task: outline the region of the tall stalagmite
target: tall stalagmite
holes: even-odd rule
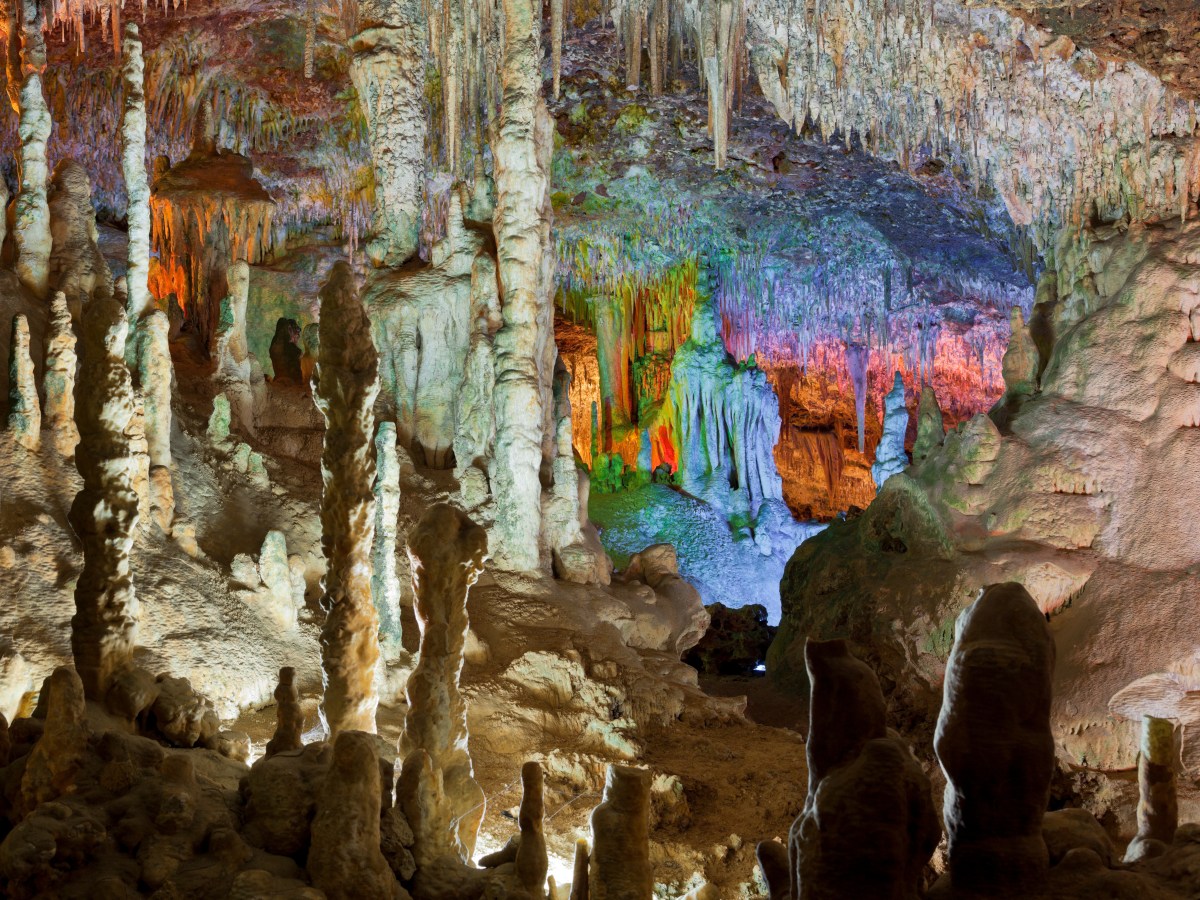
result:
[[[127,211],[128,237],[126,281],[127,285],[127,313],[135,328],[140,318],[154,307],[148,285],[150,254],[150,188],[145,163],[147,121],[142,48],[137,23],[129,22],[125,25],[123,45],[124,57],[122,72],[124,87],[124,109],[121,128],[122,169],[128,200]]]
[[[21,82],[19,88],[20,186],[14,209],[14,233],[17,249],[16,271],[23,285],[42,299],[48,293],[51,238],[47,190],[49,171],[47,157],[47,147],[52,125],[51,114],[43,92],[42,75],[47,63],[45,42],[42,31],[45,18],[40,0],[22,0],[20,70]]]
[[[9,431],[18,443],[30,450],[36,450],[40,447],[42,416],[38,397],[33,363],[30,352],[30,338],[28,320],[23,314],[17,314],[12,320],[9,350],[9,396],[7,426]]]
[[[226,271],[228,293],[221,303],[216,333],[216,369],[212,376],[219,389],[228,398],[235,421],[246,434],[253,436],[255,432],[254,399],[251,383],[253,366],[246,333],[246,313],[249,293],[250,265],[244,260],[235,260]]]
[[[375,529],[372,553],[372,592],[380,624],[379,629],[381,649],[385,660],[394,660],[402,649],[402,635],[399,584],[396,571],[396,546],[398,535],[398,518],[401,498],[395,422],[381,422],[375,437],[376,459],[376,478],[373,490],[375,498]]]
[[[372,487],[375,475],[373,406],[379,389],[377,353],[370,334],[370,324],[355,287],[353,273],[345,261],[336,262],[321,290],[320,347],[316,374],[315,400],[327,423],[321,462],[323,486],[321,504],[322,544],[327,566],[322,603],[327,615],[320,638],[325,684],[322,711],[332,735],[348,730],[374,731],[378,697],[373,681],[379,654],[378,619],[371,595],[371,552],[375,525]]]
[[[545,251],[549,244],[548,164],[551,147],[549,118],[541,93],[540,44],[540,8],[528,0],[504,0],[504,51],[501,69],[502,95],[499,126],[493,149],[497,198],[494,220],[504,323],[495,338],[496,368],[494,403],[496,418],[496,445],[490,473],[497,508],[495,562],[501,568],[530,572],[540,565],[542,447],[551,372],[542,371],[552,325]]]
[[[76,420],[81,434],[75,462],[84,483],[70,510],[69,521],[83,544],[84,564],[75,589],[76,612],[72,620],[71,642],[75,665],[90,699],[102,699],[114,674],[130,664],[136,635],[139,609],[130,575],[129,560],[138,519],[138,496],[134,485],[137,466],[129,435],[137,406],[124,354],[129,322],[120,303],[105,296],[91,300],[84,309],[82,367],[76,393]]]
[[[351,74],[366,121],[375,175],[376,206],[373,238],[367,246],[368,255],[377,266],[400,266],[417,252],[422,206],[426,128],[425,109],[425,56],[428,42],[425,8],[421,0],[363,0],[359,11],[361,30],[349,41],[352,53]]]
[[[426,801],[419,823],[410,821],[418,840],[418,862],[449,856],[470,860],[484,811],[484,794],[475,780],[469,749],[465,699],[458,688],[468,627],[467,594],[482,570],[487,550],[487,533],[456,508],[441,504],[430,507],[409,535],[415,613],[421,632],[418,664],[407,682],[408,710],[399,748],[405,760],[401,779],[410,805],[418,794],[433,794],[433,802]],[[441,791],[430,790],[425,772],[431,772]]]
[[[172,464],[171,440],[172,414],[171,400],[174,372],[169,343],[169,321],[166,313],[159,309],[142,318],[135,336],[138,380],[144,403],[144,426],[151,468],[166,468]]]
[[[649,854],[650,771],[625,766],[609,765],[602,800],[591,814],[592,850],[590,862],[589,893],[594,900],[645,900],[653,896],[653,877]]]
[[[44,424],[56,449],[66,457],[72,457],[79,440],[79,432],[75,420],[75,393],[77,356],[76,347],[77,341],[65,295],[57,291],[52,299],[45,343],[45,373],[43,381],[45,395]]]

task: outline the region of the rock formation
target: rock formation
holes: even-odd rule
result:
[[[20,0],[20,36],[19,65],[15,73],[19,75],[18,98],[21,185],[15,200],[13,232],[17,249],[16,271],[23,285],[39,298],[47,297],[52,242],[50,216],[47,200],[49,170],[47,156],[47,143],[51,135],[52,117],[43,92],[42,74],[47,63],[44,35],[45,16],[40,0]],[[17,54],[15,35],[9,34],[10,54]],[[9,91],[14,88],[14,69],[10,66]]]
[[[143,400],[146,441],[151,469],[169,469],[173,459],[171,450],[172,404],[174,381],[174,368],[169,347],[169,323],[166,313],[155,309],[140,320],[135,337],[138,384]]]
[[[47,196],[52,242],[52,250],[49,260],[49,284],[53,289],[64,293],[74,318],[78,321],[83,305],[96,294],[112,296],[112,277],[107,264],[97,245],[98,235],[89,177],[82,165],[71,159],[64,159],[55,166]]]
[[[73,457],[80,434],[75,421],[75,388],[77,359],[76,346],[77,341],[65,295],[56,291],[51,303],[45,346],[45,375],[43,381],[45,397],[44,424],[57,451],[67,458]]]
[[[136,404],[124,352],[129,323],[119,301],[103,297],[92,298],[84,312],[82,366],[76,393],[76,419],[80,435],[75,461],[84,485],[70,508],[69,521],[83,544],[84,562],[75,590],[75,614],[71,621],[71,645],[76,668],[89,698],[102,701],[114,675],[131,663],[140,609],[130,576],[130,554],[138,519],[138,496],[135,486],[136,466],[129,435]]]
[[[592,850],[590,859],[588,896],[594,900],[645,900],[653,895],[653,879],[650,865],[649,848],[650,773],[645,770],[611,764],[607,771],[602,802],[593,810],[591,817]]]
[[[142,317],[153,309],[153,299],[149,290],[151,235],[150,188],[145,163],[147,127],[142,48],[137,23],[129,22],[124,25],[122,78],[124,88],[121,133],[121,153],[122,171],[128,199],[127,206],[128,238],[126,281],[127,287],[127,314],[131,322],[138,323]]]
[[[399,748],[405,763],[401,781],[410,808],[420,796],[433,793],[437,800],[425,803],[421,817],[409,817],[417,838],[418,862],[453,854],[463,861],[471,859],[484,809],[484,794],[475,780],[469,751],[465,701],[459,688],[468,624],[466,605],[468,591],[480,574],[487,551],[486,532],[453,507],[439,504],[430,508],[409,534],[409,554],[413,577],[414,609],[420,630],[418,663],[407,682],[408,709]],[[436,789],[429,785],[428,778],[436,777]]]
[[[375,500],[375,524],[371,581],[372,595],[379,620],[380,648],[385,661],[395,660],[402,649],[402,634],[400,604],[400,587],[397,575],[396,558],[400,501],[400,466],[397,454],[395,423],[380,422],[375,435],[376,475],[373,491]]]
[[[401,888],[380,849],[380,804],[381,792],[379,760],[373,735],[355,731],[341,731],[334,741],[332,759],[317,800],[307,864],[314,885],[332,900],[354,900],[363,896],[385,900],[407,900],[409,894]]]
[[[1139,799],[1137,810],[1138,832],[1126,851],[1125,860],[1131,862],[1162,852],[1174,839],[1178,823],[1178,807],[1176,795],[1175,761],[1176,755],[1175,728],[1173,722],[1146,715],[1143,719],[1138,765]]]
[[[17,314],[12,320],[9,354],[9,387],[7,425],[8,430],[19,444],[30,450],[38,450],[41,444],[42,415],[38,397],[34,368],[30,352],[30,338],[28,320],[23,314]]]
[[[251,437],[256,434],[254,398],[251,386],[252,358],[246,336],[246,312],[249,289],[249,267],[245,260],[235,260],[226,271],[228,292],[221,304],[215,339],[216,368],[212,379],[230,401],[231,409],[240,428]]]
[[[314,398],[327,423],[322,454],[322,545],[327,563],[321,604],[327,614],[320,638],[325,684],[322,711],[333,736],[345,730],[374,731],[375,710],[378,700],[373,674],[379,655],[378,618],[371,595],[370,561],[374,535],[374,404],[379,388],[377,352],[371,338],[370,323],[360,301],[349,265],[341,261],[335,264],[321,292],[321,337]]]
[[[885,721],[885,701],[877,679],[870,668],[850,654],[844,641],[809,642],[805,652],[811,686],[808,745],[809,792],[804,811],[791,828],[790,847],[796,897],[802,900],[856,896],[915,898],[921,895],[923,870],[939,840],[940,830],[933,810],[928,779],[903,741],[888,732]]]
[[[279,682],[273,694],[276,704],[276,727],[273,737],[267,742],[264,752],[264,757],[270,757],[277,753],[302,750],[303,714],[300,706],[298,690],[295,685],[295,670],[291,667],[282,667],[279,673]]]
[[[1046,882],[1049,854],[1041,831],[1054,763],[1054,743],[1050,727],[1051,685],[1056,649],[1043,614],[1024,587],[1010,583],[987,587],[976,602],[961,614],[955,626],[955,644],[947,664],[943,705],[933,745],[947,779],[943,814],[947,833],[950,877],[955,891],[973,895],[1002,897],[1038,893]]]
[[[917,414],[917,431],[913,449],[913,464],[920,465],[935,449],[940,447],[945,437],[945,428],[943,414],[932,386],[926,384],[921,391]]]
[[[41,803],[58,799],[77,790],[79,771],[84,764],[87,751],[87,726],[85,720],[84,686],[74,670],[64,666],[56,669],[43,684],[45,727],[26,764],[20,791],[22,812],[29,813]]]
[[[885,481],[893,475],[904,470],[908,465],[908,457],[904,446],[909,417],[905,402],[905,388],[901,373],[897,371],[894,378],[893,389],[886,395],[883,425],[883,434],[876,448],[875,461],[870,472],[877,487],[882,487]]]
[[[425,166],[425,56],[428,42],[425,9],[415,0],[365,0],[359,11],[360,30],[351,40],[351,73],[366,121],[375,173],[376,201],[373,237],[366,250],[376,266],[399,267],[417,252],[421,219],[422,183]]]

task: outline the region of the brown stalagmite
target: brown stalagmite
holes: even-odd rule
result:
[[[542,266],[549,239],[548,157],[550,149],[548,114],[540,93],[540,18],[531,0],[504,0],[505,41],[501,70],[502,96],[499,127],[494,145],[497,197],[494,225],[497,240],[503,323],[495,337],[496,367],[494,406],[496,417],[496,445],[489,475],[497,508],[495,564],[507,570],[534,571],[541,564],[541,468],[544,419],[551,372],[542,372],[541,362],[550,334],[548,283]]]
[[[1056,649],[1043,613],[1022,585],[1008,583],[986,587],[977,601],[961,613],[955,626],[955,642],[946,666],[943,703],[933,745],[947,779],[943,812],[947,835],[951,880],[955,891],[993,897],[1031,896],[1043,889],[1050,862],[1042,830],[1054,764],[1054,741],[1050,725],[1051,685]]]
[[[768,890],[768,900],[792,900],[792,881],[790,861],[787,847],[774,840],[760,842],[756,848],[756,857]]]
[[[7,427],[17,443],[30,450],[36,450],[40,447],[42,417],[38,397],[33,363],[30,351],[30,336],[27,318],[22,314],[17,314],[12,319],[9,353],[9,397]]]
[[[573,878],[570,891],[569,900],[589,900],[589,870],[590,856],[586,839],[578,838],[576,843],[573,867]]]
[[[592,850],[589,875],[590,895],[593,900],[650,900],[653,894],[653,879],[649,855],[650,773],[646,770],[610,764],[607,773],[602,802],[595,808],[591,816]]]
[[[917,432],[913,448],[913,464],[918,465],[922,462],[942,444],[945,437],[945,431],[943,414],[937,399],[933,386],[927,384],[922,388],[917,413]]]
[[[43,29],[45,18],[40,0],[21,0],[21,29],[18,97],[19,101],[20,185],[14,208],[14,234],[17,250],[16,272],[22,284],[40,299],[48,295],[51,246],[50,218],[47,197],[48,176],[47,146],[53,121],[43,92],[42,75],[47,63]],[[10,65],[10,86],[13,69]],[[10,41],[10,53],[14,42]]]
[[[548,866],[548,861],[544,831],[544,816],[543,773],[540,763],[532,761],[524,764],[521,773],[523,792],[518,817],[520,833],[515,862],[517,880],[531,897],[544,897]]]
[[[124,94],[121,139],[122,168],[128,199],[127,211],[128,231],[127,270],[127,313],[135,328],[140,319],[155,307],[148,286],[150,258],[150,188],[145,162],[146,135],[147,129],[143,55],[137,24],[129,21],[124,28],[124,60],[122,71]],[[121,45],[114,26],[114,43],[119,49]],[[118,1],[113,0],[114,15],[119,9]]]
[[[83,165],[72,159],[63,159],[54,169],[48,196],[48,206],[51,224],[52,248],[49,264],[49,281],[54,290],[63,291],[74,317],[78,319],[83,305],[92,297],[100,294],[113,295],[112,275],[98,245],[98,232],[89,176]]]
[[[101,296],[88,303],[84,310],[82,367],[76,393],[76,420],[81,434],[75,462],[84,483],[70,510],[69,521],[83,544],[84,564],[75,589],[76,612],[72,620],[71,642],[75,665],[90,699],[102,700],[113,675],[131,663],[139,612],[129,569],[129,558],[138,519],[138,495],[135,488],[136,462],[129,435],[136,407],[129,371],[124,361],[128,322],[120,302]]]
[[[143,397],[145,435],[151,468],[168,468],[172,463],[171,443],[172,411],[171,403],[174,372],[169,345],[169,322],[166,313],[159,309],[141,319],[135,339],[139,386]]]
[[[77,673],[68,666],[60,666],[44,681],[42,702],[45,709],[45,729],[29,756],[21,781],[21,805],[26,814],[42,803],[57,799],[75,790],[78,773],[85,760],[87,749],[86,705],[83,686]]]
[[[1138,762],[1139,802],[1137,808],[1138,832],[1126,851],[1125,862],[1133,862],[1154,854],[1148,847],[1149,842],[1161,842],[1160,851],[1173,841],[1178,824],[1178,810],[1174,761],[1176,756],[1175,726],[1172,721],[1147,715],[1142,720],[1141,746]]]
[[[362,0],[360,11],[361,30],[349,41],[352,54],[351,74],[367,124],[375,177],[376,205],[373,237],[366,250],[375,266],[400,267],[418,251],[425,157],[425,57],[428,43],[425,7],[421,0]]]
[[[355,287],[353,274],[347,262],[338,260],[321,290],[320,343],[314,399],[326,422],[321,464],[323,486],[321,502],[322,544],[327,565],[322,602],[327,617],[320,636],[325,684],[322,710],[332,736],[346,730],[374,731],[378,696],[373,682],[379,654],[378,620],[371,594],[371,552],[374,535],[374,404],[379,388],[377,352],[371,337],[370,324]]]
[[[67,458],[72,457],[79,440],[79,433],[75,420],[75,391],[77,356],[76,347],[77,341],[65,295],[57,291],[52,300],[45,344],[45,373],[43,382],[45,395],[44,424],[56,449]]]
[[[279,681],[273,695],[277,705],[276,716],[276,731],[265,747],[264,757],[270,757],[277,753],[301,749],[303,745],[302,739],[303,727],[303,714],[299,700],[299,694],[295,684],[295,670],[291,667],[281,667],[279,674]]]
[[[487,534],[462,512],[442,503],[427,510],[408,537],[414,596],[414,610],[420,630],[419,660],[407,683],[408,710],[399,749],[405,758],[403,781],[413,787],[406,792],[410,797],[419,793],[432,795],[422,815],[423,826],[411,821],[423,859],[452,854],[465,861],[471,858],[484,809],[484,795],[474,777],[468,742],[466,704],[459,687],[468,623],[466,604],[468,592],[480,574],[487,551]],[[426,767],[440,785],[440,792],[424,783]]]
[[[358,731],[342,731],[334,742],[332,759],[317,800],[306,866],[314,884],[330,900],[398,900],[409,897],[398,882],[381,850],[381,774],[374,736]]]

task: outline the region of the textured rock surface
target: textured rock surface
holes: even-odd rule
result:
[[[83,544],[84,564],[75,589],[75,614],[71,621],[71,645],[76,667],[89,698],[102,700],[114,674],[131,662],[140,611],[130,573],[130,554],[138,518],[138,496],[135,485],[137,465],[129,435],[135,412],[135,400],[125,356],[128,322],[120,302],[98,296],[88,303],[83,318],[82,368],[76,396],[76,420],[81,434],[75,460],[83,485],[70,509],[69,520]]]
[[[373,491],[375,499],[375,525],[371,582],[372,594],[378,617],[381,651],[385,660],[395,660],[402,649],[402,633],[399,584],[396,561],[400,504],[400,464],[397,453],[395,424],[391,422],[380,422],[375,435],[376,475]]]
[[[407,814],[416,804],[424,807],[421,815],[408,815],[417,839],[415,854],[419,864],[451,854],[464,861],[472,858],[485,798],[474,776],[469,748],[465,700],[459,689],[468,625],[466,604],[468,591],[480,574],[487,549],[486,533],[458,510],[443,504],[430,508],[409,534],[409,554],[413,576],[414,610],[420,630],[418,663],[407,682],[408,709],[399,749],[405,760],[400,802]],[[432,802],[422,802],[422,796],[433,796]]]
[[[52,243],[50,216],[47,200],[49,174],[47,143],[51,133],[52,119],[43,91],[42,74],[46,65],[46,50],[43,32],[45,17],[42,5],[38,0],[21,0],[19,8],[20,32],[19,66],[15,72],[10,64],[10,93],[14,87],[13,74],[19,74],[17,110],[19,115],[20,157],[21,181],[14,205],[13,232],[17,249],[16,271],[23,285],[39,298],[47,296]],[[10,54],[17,55],[17,45],[10,33]]]
[[[948,837],[949,870],[955,891],[998,897],[1042,891],[1048,872],[1048,850],[1041,831],[1054,761],[1054,745],[1050,725],[1051,684],[1055,661],[1055,642],[1035,601],[1021,585],[1010,583],[988,587],[974,604],[961,614],[955,628],[955,644],[947,665],[944,699],[934,746],[947,779],[943,813]]]
[[[146,148],[147,126],[143,52],[137,24],[129,21],[124,27],[122,48],[123,113],[121,125],[121,152],[122,174],[126,188],[128,236],[127,265],[125,277],[127,288],[127,314],[132,322],[137,322],[154,307],[149,288],[151,236],[150,186],[146,168]]]
[[[145,435],[150,468],[168,468],[172,465],[171,436],[173,415],[172,404],[174,385],[174,368],[169,347],[169,323],[167,315],[160,310],[153,310],[138,321],[135,335],[138,384],[143,402]]]
[[[37,450],[41,443],[42,412],[38,397],[34,368],[30,353],[30,335],[28,322],[25,316],[18,314],[12,319],[9,349],[9,386],[7,427],[17,443],[31,450]]]
[[[315,400],[327,422],[322,457],[322,544],[327,564],[322,601],[327,617],[320,636],[325,685],[322,709],[333,736],[344,730],[374,731],[377,699],[373,673],[379,656],[378,618],[371,594],[371,553],[374,536],[375,499],[372,490],[375,473],[373,405],[379,389],[378,358],[370,333],[370,324],[356,291],[351,270],[345,262],[337,262],[321,292],[322,305],[320,353],[316,376]]]
[[[76,351],[77,340],[73,328],[71,316],[64,293],[56,292],[51,303],[45,350],[45,374],[43,382],[45,397],[44,424],[57,451],[68,458],[73,456],[79,440],[79,433],[75,420],[75,387],[78,358]]]
[[[909,416],[905,403],[905,390],[902,374],[896,371],[892,390],[886,395],[882,435],[876,450],[876,458],[871,470],[872,477],[877,487],[881,487],[891,476],[908,467],[908,458],[905,448],[905,436],[908,428]]]
[[[608,768],[601,803],[593,810],[591,818],[592,848],[589,873],[589,896],[595,900],[645,900],[653,894],[653,881],[649,856],[650,773],[644,770],[614,765]]]
[[[94,295],[112,296],[113,289],[111,272],[98,246],[98,234],[89,176],[81,164],[71,159],[64,159],[55,166],[47,194],[52,248],[49,260],[49,284],[52,289],[65,293],[74,317],[79,319],[82,306]]]

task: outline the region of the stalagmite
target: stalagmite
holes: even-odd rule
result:
[[[72,457],[79,440],[79,433],[75,420],[75,388],[77,359],[76,346],[77,342],[65,296],[62,292],[56,292],[52,300],[45,344],[45,375],[43,381],[45,396],[44,424],[56,449],[65,457]]]
[[[923,871],[938,842],[940,831],[931,798],[929,781],[906,744],[886,729],[884,696],[873,670],[850,653],[844,640],[817,642],[809,639],[804,652],[811,688],[807,751],[809,788],[804,811],[792,826],[789,840],[796,900],[836,900],[847,896],[914,900],[921,895]],[[770,883],[773,897],[779,890],[777,873]]]
[[[524,764],[521,771],[523,794],[518,816],[520,832],[515,864],[517,880],[531,897],[541,897],[544,893],[548,867],[548,862],[544,829],[545,808],[543,790],[543,771],[539,762],[531,761]]]
[[[418,663],[407,683],[408,710],[399,749],[405,760],[401,780],[410,807],[423,795],[435,795],[434,802],[425,802],[419,824],[409,817],[417,838],[418,863],[447,856],[470,860],[484,811],[484,795],[474,777],[469,749],[465,699],[458,688],[468,627],[467,594],[481,572],[487,549],[487,534],[460,511],[446,505],[433,505],[408,535],[414,594],[414,611],[421,631]],[[438,783],[437,789],[429,784],[429,776]]]
[[[894,378],[893,389],[886,395],[882,435],[876,449],[876,457],[871,469],[871,474],[877,488],[881,488],[888,478],[904,470],[908,465],[908,459],[904,445],[909,419],[909,415],[905,403],[905,387],[901,373],[897,371]]]
[[[425,57],[428,44],[425,7],[420,0],[363,0],[359,11],[361,30],[349,41],[352,55],[351,74],[366,121],[375,173],[376,206],[373,236],[366,250],[375,266],[398,267],[412,257],[418,248],[425,160]]]
[[[270,757],[277,753],[298,750],[303,747],[302,735],[303,731],[303,712],[300,705],[298,691],[295,685],[295,670],[291,667],[282,667],[279,672],[279,681],[273,695],[276,702],[276,727],[273,737],[267,742],[263,757]]]
[[[28,322],[24,315],[18,313],[12,320],[9,354],[9,396],[7,428],[17,442],[29,450],[36,450],[40,447],[42,418],[38,397],[34,368],[30,352],[30,338]]]
[[[493,149],[497,195],[494,223],[497,242],[503,318],[503,325],[495,337],[496,367],[494,406],[496,417],[496,444],[489,477],[497,509],[495,563],[503,569],[533,572],[540,566],[542,443],[547,389],[552,373],[542,371],[541,359],[551,336],[550,284],[543,263],[549,237],[548,165],[552,142],[547,110],[540,94],[540,18],[531,0],[505,0],[500,122]]]
[[[129,21],[124,28],[122,77],[124,86],[124,108],[121,127],[121,161],[127,196],[128,243],[126,280],[127,288],[127,314],[136,329],[141,318],[153,309],[154,302],[148,287],[150,256],[150,190],[145,161],[147,124],[142,47],[137,24]],[[114,2],[114,11],[120,7]]]
[[[216,368],[213,374],[213,381],[229,400],[234,419],[250,437],[256,434],[254,400],[251,384],[252,361],[246,334],[246,313],[249,291],[249,264],[244,260],[236,260],[226,271],[228,293],[221,303],[215,346]]]
[[[380,422],[375,438],[376,462],[376,476],[373,490],[375,499],[375,524],[371,584],[374,603],[379,619],[380,648],[385,660],[395,660],[402,649],[402,636],[400,612],[400,593],[396,570],[396,547],[398,536],[398,519],[401,496],[395,422]]]
[[[591,900],[647,900],[653,896],[653,877],[650,861],[649,828],[650,793],[650,773],[646,770],[617,765],[608,765],[602,802],[593,810],[591,817],[592,849],[589,873],[589,889]]]
[[[113,675],[131,663],[139,610],[129,571],[129,558],[138,519],[138,497],[135,487],[136,463],[129,435],[135,412],[135,399],[125,356],[128,322],[120,302],[100,296],[86,306],[82,326],[83,345],[82,366],[76,392],[76,420],[81,434],[75,462],[84,483],[70,510],[69,521],[83,544],[84,562],[75,590],[76,613],[72,619],[71,644],[76,668],[90,699],[102,700]]]
[[[955,642],[946,667],[943,702],[933,745],[947,779],[944,808],[951,879],[955,891],[982,896],[1007,897],[1036,895],[1043,887],[1048,868],[1048,853],[1042,830],[1054,764],[1054,742],[1050,725],[1051,683],[1056,649],[1044,616],[1025,588],[1015,582],[986,587],[977,601],[961,613],[955,625]]]
[[[48,194],[48,206],[51,224],[52,250],[49,262],[49,284],[53,289],[64,293],[74,318],[78,320],[83,305],[92,297],[102,294],[111,296],[113,292],[112,275],[98,245],[98,233],[89,176],[81,164],[72,159],[64,159],[55,167]]]
[[[1142,722],[1141,743],[1138,762],[1139,800],[1137,808],[1138,833],[1130,843],[1125,855],[1125,861],[1131,863],[1163,851],[1173,841],[1178,824],[1178,810],[1174,761],[1176,757],[1175,727],[1172,721],[1145,715]]]
[[[573,874],[569,900],[590,900],[589,881],[589,872],[590,856],[587,842],[583,837],[576,840],[573,867]]]
[[[317,800],[307,864],[313,883],[330,900],[359,900],[364,897],[385,900],[407,900],[408,895],[399,884],[380,848],[381,828],[380,812],[381,781],[378,755],[372,735],[357,731],[343,731],[336,737],[329,769]]]
[[[913,463],[918,466],[937,448],[941,445],[945,437],[945,430],[943,414],[938,402],[936,394],[932,385],[925,385],[921,392],[917,415],[917,431],[913,449]]]
[[[374,731],[377,700],[373,673],[379,656],[378,618],[371,596],[370,557],[374,535],[374,496],[372,492],[375,470],[373,406],[379,389],[378,358],[371,336],[370,324],[357,293],[348,263],[338,260],[321,290],[320,349],[314,398],[326,422],[321,464],[323,487],[321,501],[322,544],[327,566],[321,604],[327,613],[320,639],[325,684],[322,711],[332,735],[348,730]]]
[[[76,791],[79,771],[85,763],[88,733],[84,690],[78,674],[68,666],[59,666],[45,681],[43,688],[45,715],[45,728],[28,759],[20,785],[20,804],[26,813],[43,803]]]
[[[20,169],[20,188],[15,201],[13,227],[17,250],[16,271],[23,285],[39,298],[47,297],[49,285],[49,264],[52,246],[47,191],[49,172],[47,157],[47,145],[53,120],[43,92],[42,75],[47,63],[43,29],[45,18],[41,0],[21,0],[21,34],[19,103]]]
[[[171,449],[173,364],[169,344],[169,322],[165,311],[155,310],[141,320],[135,337],[138,380],[143,399],[145,432],[151,469],[170,467],[173,461]]]
[[[1005,400],[1033,394],[1037,390],[1039,359],[1037,347],[1025,323],[1021,307],[1013,307],[1010,314],[1011,336],[1003,358],[1002,369],[1006,388]]]

